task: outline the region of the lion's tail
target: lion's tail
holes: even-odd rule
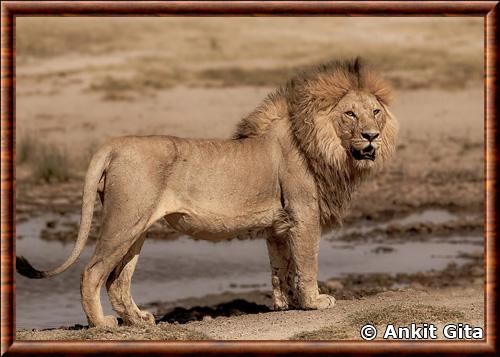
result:
[[[70,255],[64,263],[55,269],[47,271],[41,271],[34,268],[27,259],[21,256],[16,256],[16,270],[22,275],[34,279],[40,279],[54,276],[64,271],[74,263],[80,255],[88,238],[91,227],[95,200],[99,182],[111,159],[111,149],[104,147],[93,156],[86,175],[83,196],[81,220],[77,239],[74,248]]]

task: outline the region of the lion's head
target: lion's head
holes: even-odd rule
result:
[[[342,166],[347,163],[361,170],[369,169],[388,158],[394,150],[398,124],[387,108],[392,96],[390,87],[379,76],[363,67],[358,59],[348,61],[337,61],[328,63],[305,72],[290,80],[286,88],[290,120],[297,142],[308,155],[327,164]]]
[[[243,138],[263,135],[274,130],[279,135],[290,135],[294,143],[303,152],[304,157],[316,180],[323,227],[331,228],[341,223],[354,189],[373,168],[378,167],[391,156],[395,148],[398,126],[397,121],[388,108],[392,95],[391,87],[375,73],[363,67],[359,59],[343,61],[333,61],[300,73],[284,86],[273,93],[253,112],[239,123],[235,138]],[[283,123],[287,130],[282,131]]]

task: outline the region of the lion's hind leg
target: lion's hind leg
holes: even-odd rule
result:
[[[291,256],[289,244],[285,238],[278,235],[272,235],[267,238],[267,246],[271,265],[273,293],[273,308],[276,310],[284,310],[292,307],[296,307],[297,303],[295,298],[294,275],[295,277],[293,260]]]
[[[117,326],[117,319],[113,316],[104,316],[100,299],[100,291],[103,284],[110,273],[114,270],[127,254],[136,241],[140,238],[147,228],[148,217],[145,216],[134,223],[126,224],[127,220],[114,221],[122,212],[115,212],[113,219],[105,220],[102,233],[100,239],[97,244],[94,254],[85,268],[82,274],[81,286],[82,304],[90,326],[106,327],[112,327]]]
[[[155,317],[148,311],[141,311],[137,306],[132,298],[130,289],[132,276],[134,272],[145,237],[144,233],[133,245],[119,264],[114,269],[107,279],[106,286],[111,304],[113,308],[122,318],[125,325],[132,325],[155,324]]]

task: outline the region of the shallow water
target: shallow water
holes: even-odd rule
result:
[[[445,209],[428,209],[426,210],[412,213],[403,217],[388,220],[384,222],[372,222],[367,220],[363,220],[352,226],[342,227],[338,234],[346,234],[355,232],[360,233],[367,233],[376,228],[385,229],[392,225],[406,225],[422,223],[432,223],[439,224],[458,220],[461,218]],[[331,235],[335,236],[336,232]]]
[[[208,294],[230,291],[236,292],[252,290],[256,287],[266,290],[270,290],[270,271],[265,240],[237,240],[215,243],[204,241],[197,241],[184,237],[173,241],[149,240],[143,247],[132,285],[132,292],[138,305],[156,301],[170,301],[190,297],[201,297]],[[365,242],[348,245],[344,242],[322,240],[319,258],[319,279],[323,280],[351,273],[384,273],[413,272],[444,269],[451,260],[461,264],[465,260],[456,256],[460,253],[470,253],[482,250],[482,237],[462,237],[457,241],[451,237],[447,240],[400,243],[383,243],[384,250],[379,243]],[[40,328],[65,326],[87,323],[80,304],[79,284],[81,272],[93,251],[94,245],[89,245],[85,249],[77,263],[60,276],[44,280],[31,280],[17,275],[16,310],[17,328]],[[17,254],[27,256],[36,268],[49,269],[62,263],[73,248],[72,244],[63,244],[57,241],[47,241],[40,239],[40,233],[48,221],[60,218],[56,215],[48,214],[17,225],[17,235],[24,238],[17,239],[16,246]],[[363,230],[386,226],[393,223],[406,224],[418,222],[432,222],[441,223],[458,218],[446,211],[430,210],[373,226],[362,224],[348,229]],[[102,301],[106,313],[112,312],[103,288]],[[74,215],[68,215],[65,219],[79,219]]]

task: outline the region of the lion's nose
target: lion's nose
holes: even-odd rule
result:
[[[379,132],[374,131],[371,131],[367,132],[362,132],[361,135],[364,138],[370,141],[370,142],[375,140],[379,135]]]

